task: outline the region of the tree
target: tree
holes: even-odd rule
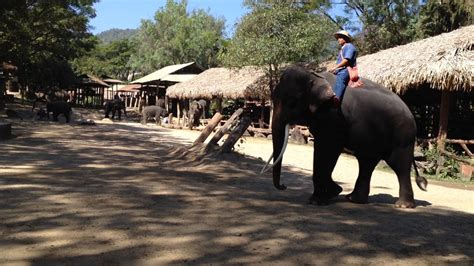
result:
[[[381,50],[408,43],[414,40],[416,34],[415,27],[420,7],[420,0],[344,0],[345,10],[348,15],[355,15],[359,20],[361,24],[361,30],[357,35],[359,52],[362,54],[375,52]]]
[[[82,57],[72,61],[73,68],[78,73],[86,73],[98,76],[105,75],[125,80],[132,70],[132,69],[129,63],[132,52],[132,47],[130,41],[126,39],[105,43],[100,43],[91,51]]]
[[[292,1],[246,1],[252,11],[244,17],[237,27],[234,38],[221,55],[223,62],[229,67],[240,67],[249,65],[261,67],[265,70],[270,80],[271,89],[282,65],[296,62],[317,62],[331,54],[330,43],[333,39],[332,34],[336,29],[335,25],[326,18],[320,15],[306,12],[306,10],[294,5]]]
[[[421,10],[417,27],[418,31],[418,37],[421,38],[438,35],[445,32],[449,32],[463,26],[470,25],[474,22],[474,10],[467,0],[428,0]]]
[[[67,0],[55,1],[33,0],[2,0],[0,11],[0,16],[3,20],[0,24],[0,61],[9,62],[18,67],[18,77],[21,84],[30,88],[41,87],[46,89],[63,86],[65,81],[64,76],[65,72],[71,73],[68,61],[77,57],[93,47],[94,43],[88,30],[88,21],[96,15],[91,5],[98,0]]]
[[[187,1],[183,0],[176,2],[172,0],[168,0],[165,7],[160,9],[155,13],[154,20],[144,20],[134,40],[134,44],[135,50],[131,59],[131,65],[138,70],[144,72],[148,73],[166,65],[175,64],[194,61],[205,67],[211,67],[217,64],[217,56],[223,37],[223,32],[225,23],[224,19],[215,18],[203,10],[195,10],[188,14],[186,10],[187,8]]]

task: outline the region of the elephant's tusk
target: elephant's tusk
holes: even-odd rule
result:
[[[273,163],[270,167],[267,168],[272,158],[274,158],[274,153],[271,154],[265,165],[260,172],[260,174],[262,174],[273,168],[275,164],[279,162],[281,160],[284,153],[286,149],[288,143],[289,131],[289,125],[288,123],[285,127],[285,132],[284,143],[281,151],[278,157]]]

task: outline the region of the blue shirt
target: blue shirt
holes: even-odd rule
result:
[[[356,64],[357,51],[355,46],[351,43],[347,43],[343,45],[340,52],[339,52],[336,64],[339,64],[342,60],[341,55],[342,53],[343,58],[348,60],[349,62],[349,66],[353,67],[356,66],[357,62]]]

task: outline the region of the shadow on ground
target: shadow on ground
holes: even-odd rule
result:
[[[396,198],[390,195],[382,194],[371,197],[371,205],[358,205],[347,203],[342,196],[328,206],[313,206],[305,203],[312,190],[311,179],[302,173],[285,169],[285,181],[290,189],[282,192],[272,188],[270,174],[258,176],[262,161],[235,154],[224,154],[222,158],[201,156],[185,152],[182,139],[173,138],[166,128],[139,128],[127,125],[110,125],[82,126],[48,122],[16,122],[14,127],[17,137],[0,143],[0,218],[0,264],[114,264],[243,264],[252,263],[275,264],[345,264],[412,263],[425,264],[458,262],[471,263],[474,255],[473,215],[433,207],[427,202],[416,202],[421,206],[412,211],[392,208]]]

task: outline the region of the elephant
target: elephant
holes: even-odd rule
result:
[[[160,117],[166,117],[168,114],[168,112],[163,108],[159,106],[147,106],[143,108],[142,113],[142,121],[141,119],[142,124],[146,124],[148,119],[154,117],[155,119],[156,124],[159,124],[160,122]]]
[[[199,126],[200,118],[203,116],[206,105],[207,104],[205,100],[201,99],[202,100],[191,102],[188,113],[189,119],[188,124],[188,128],[191,129],[195,126]]]
[[[66,122],[69,123],[70,121],[70,117],[72,109],[70,105],[70,103],[63,101],[56,101],[52,102],[47,102],[46,105],[46,113],[49,120],[49,113],[53,112],[53,121],[58,121],[58,115],[62,114],[66,117]]]
[[[352,203],[367,203],[370,187],[370,182],[373,171],[380,160],[385,160],[396,174],[399,182],[399,199],[395,202],[395,207],[406,208],[414,208],[415,204],[413,191],[410,178],[411,165],[414,161],[414,148],[416,136],[416,124],[412,114],[406,105],[397,95],[381,85],[366,79],[362,80],[366,83],[360,88],[348,88],[340,106],[333,103],[334,94],[332,87],[335,83],[335,75],[328,72],[315,73],[301,66],[290,66],[283,71],[279,81],[272,93],[272,99],[274,106],[272,121],[272,134],[273,154],[269,160],[275,155],[273,166],[273,185],[280,190],[286,189],[285,184],[280,184],[281,164],[281,159],[287,144],[289,124],[307,125],[315,139],[313,169],[313,181],[314,191],[308,202],[324,205],[342,192],[342,188],[332,180],[332,173],[338,158],[344,148],[352,151],[359,164],[359,173],[353,191],[345,197]],[[426,190],[427,181],[424,177],[420,177],[414,164],[416,172],[416,183],[421,190]]]
[[[118,113],[118,117],[120,121],[121,117],[121,111],[123,110],[125,116],[127,116],[125,102],[123,101],[119,98],[115,98],[114,100],[108,100],[104,102],[105,116],[105,118],[109,118],[110,113],[112,113],[112,119],[114,119],[116,113]]]

